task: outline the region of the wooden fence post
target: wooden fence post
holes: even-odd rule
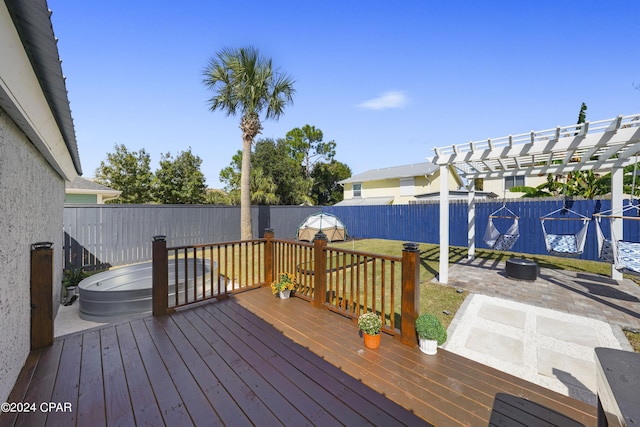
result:
[[[153,255],[152,268],[152,310],[153,316],[161,316],[167,314],[168,308],[168,256],[167,251],[166,236],[162,235],[153,236],[152,257]]]
[[[401,307],[401,342],[406,345],[413,346],[417,345],[417,336],[415,328],[415,322],[419,312],[420,306],[420,266],[419,245],[416,243],[405,243],[403,246],[402,259],[402,280]]]
[[[314,246],[314,250],[313,254],[314,260],[314,293],[313,291],[314,298],[313,305],[319,308],[323,306],[326,300],[326,257],[323,250],[327,245],[327,236],[321,231],[315,235],[313,240]]]
[[[30,281],[31,293],[31,349],[33,350],[52,345],[54,338],[53,299],[53,254],[52,243],[48,242],[42,242],[31,245],[31,277]]]
[[[265,284],[264,286],[270,286],[273,281],[273,266],[274,256],[273,249],[274,229],[266,228],[264,234],[265,241],[264,258]]]

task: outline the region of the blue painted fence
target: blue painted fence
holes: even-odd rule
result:
[[[350,236],[358,238],[378,238],[439,244],[439,202],[424,204],[372,206],[338,206],[324,207],[323,211],[339,217],[345,225]],[[512,249],[515,253],[547,254],[540,218],[553,211],[563,207],[563,199],[514,199],[506,202],[506,207],[520,217],[520,237]],[[450,245],[468,247],[467,201],[452,201],[450,205]],[[476,201],[476,248],[488,248],[482,240],[487,227],[489,215],[502,206],[503,201]],[[568,208],[590,218],[594,213],[610,211],[610,200],[578,200],[565,202]],[[576,234],[582,226],[582,221],[545,221],[548,233],[559,234]],[[588,260],[598,260],[598,250],[595,221],[590,221],[585,249],[580,258]],[[625,240],[640,241],[640,221],[623,221]],[[506,219],[494,219],[494,225],[501,231],[506,231],[513,221]],[[608,221],[602,220],[602,229],[607,237],[610,233]],[[560,217],[561,213],[553,216]]]

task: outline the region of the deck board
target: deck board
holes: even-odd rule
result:
[[[78,406],[76,407],[77,419],[81,419],[88,425],[93,425],[100,426],[106,423],[104,388],[102,365],[102,360],[100,348],[100,331],[96,330],[82,335],[83,341],[81,356],[81,371],[79,380],[78,397]]]
[[[549,410],[560,413],[586,426],[596,425],[596,409],[587,404],[508,374],[441,349],[436,356],[423,355],[417,348],[410,348],[387,336],[383,336],[381,348],[372,351],[364,348],[355,322],[324,310],[305,310],[308,303],[298,298],[283,300],[264,297],[268,289],[244,293],[236,296],[240,305],[284,333],[288,337],[301,344],[388,397],[435,425],[461,424],[487,425],[490,420],[496,395],[500,393],[521,397]]]
[[[179,425],[183,426],[194,425],[177,390],[147,329],[142,320],[131,321],[131,327],[139,350],[143,365],[146,371],[153,390],[165,424],[168,425]],[[129,388],[134,388],[136,384],[132,384]]]
[[[102,362],[104,386],[104,394],[109,397],[105,400],[106,416],[107,426],[133,425],[135,421],[133,414],[133,410],[123,364],[122,356],[117,337],[116,328],[112,327],[102,331],[101,336],[101,342]]]
[[[197,352],[191,345],[187,334],[192,334],[197,333],[191,328],[186,330],[179,326],[175,321],[177,316],[173,316],[174,322],[166,322],[164,325],[168,335],[174,344],[177,350],[184,361],[186,366],[208,400],[212,405],[223,424],[230,424],[234,423],[243,424],[248,424],[250,421],[225,390],[220,381],[209,368],[205,362],[200,358]]]
[[[53,346],[30,354],[10,396],[10,401],[35,402],[71,402],[72,413],[50,413],[0,414],[0,426],[111,425],[324,425],[518,425],[543,424],[596,426],[596,410],[591,406],[443,350],[435,356],[427,356],[389,336],[383,336],[381,348],[374,350],[365,349],[355,321],[315,307],[299,297],[282,300],[273,297],[268,287],[182,309],[168,316],[141,318],[55,339]]]
[[[124,361],[124,370],[129,388],[129,394],[131,398],[131,403],[135,420],[138,425],[159,425],[163,423],[161,414],[150,383],[146,370],[140,368],[143,364],[130,324],[123,324],[116,327],[117,334],[123,361]]]
[[[232,334],[245,335],[248,341],[260,356],[268,360],[282,375],[286,376],[295,388],[290,397],[294,405],[299,408],[303,408],[302,412],[315,425],[356,425],[365,424],[365,418],[353,410],[348,403],[352,394],[347,387],[340,387],[332,388],[331,379],[322,373],[319,374],[316,366],[309,363],[286,346],[278,346],[277,335],[268,331],[261,331],[260,338],[253,336],[244,328],[253,329],[257,327],[240,314],[232,310],[224,310],[229,306],[221,307],[212,305],[206,308],[210,311],[216,309],[225,314],[229,320],[227,324]],[[360,410],[366,414],[368,409],[374,414],[378,412],[378,408],[361,406]],[[277,346],[278,352],[271,348],[269,344]],[[368,421],[377,424],[375,418]],[[391,422],[390,418],[379,421]],[[297,369],[290,369],[293,364]]]

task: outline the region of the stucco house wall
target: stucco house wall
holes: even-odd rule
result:
[[[483,191],[489,192],[493,192],[501,198],[519,198],[524,195],[524,193],[516,192],[512,192],[508,190],[505,191],[505,178],[496,178],[492,179],[483,179]],[[532,176],[526,175],[524,178],[524,185],[528,187],[536,187],[543,184],[547,181],[547,176]]]
[[[67,92],[46,0],[0,0],[0,229],[2,233],[0,246],[0,402],[6,401],[31,349],[31,244],[45,241],[52,242],[54,251],[52,308],[54,319],[60,303],[63,249],[62,232],[64,205],[65,181],[70,181],[82,173]]]
[[[411,201],[416,200],[415,196],[440,190],[440,171],[436,170],[433,174],[426,177],[423,175],[413,177],[413,187],[412,194],[404,195],[401,194],[401,179],[398,177],[379,180],[361,181],[361,198],[373,198],[388,197],[393,198],[392,204],[407,204]],[[352,181],[344,183],[344,199],[347,200],[354,198]],[[460,181],[450,172],[449,185],[449,190],[454,190],[458,189],[460,185]]]
[[[62,232],[64,192],[65,187],[63,178],[55,172],[7,114],[0,108],[0,212],[1,235],[0,244],[0,337],[0,401],[6,401],[30,350],[30,247],[33,243],[45,241],[54,242],[54,260],[62,256]],[[54,262],[54,282],[53,297],[54,317],[59,305],[61,290],[62,271],[61,262]]]

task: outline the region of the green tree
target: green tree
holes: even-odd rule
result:
[[[580,196],[589,199],[593,199],[594,197],[608,194],[611,190],[610,181],[609,177],[597,177],[591,169],[587,171],[577,171],[572,173],[568,176],[564,195],[570,196]]]
[[[217,189],[209,189],[206,191],[204,203],[206,204],[219,205],[231,205],[228,194],[221,190]]]
[[[206,189],[205,178],[200,169],[202,162],[201,158],[193,154],[190,147],[187,151],[180,152],[174,160],[170,153],[163,154],[159,164],[159,169],[156,171],[154,183],[154,197],[157,202],[163,204],[199,204],[204,202]]]
[[[550,197],[557,196],[563,192],[563,184],[555,179],[552,174],[548,174],[546,182],[536,187],[522,186],[515,186],[509,189],[510,192],[515,192],[524,193],[523,198],[527,198]]]
[[[301,128],[294,128],[286,134],[286,138],[290,145],[293,158],[297,160],[302,165],[305,178],[310,178],[314,166],[318,161],[331,162],[335,155],[336,143],[333,141],[323,142],[323,132],[314,126],[306,124]]]
[[[305,202],[310,190],[310,185],[303,175],[300,163],[291,157],[291,147],[286,139],[279,138],[278,140],[268,139],[262,139],[256,143],[254,153],[252,157],[252,166],[262,168],[265,174],[273,179],[273,181],[276,185],[275,193],[278,195],[279,203],[285,205],[296,205]]]
[[[313,183],[312,196],[316,204],[323,205],[332,205],[343,200],[344,194],[343,187],[337,182],[349,178],[352,174],[351,169],[345,164],[334,160],[329,163],[320,163],[316,164],[312,172]]]
[[[122,192],[120,196],[112,201],[106,202],[129,204],[135,204],[148,203],[152,201],[152,195],[151,191],[152,187],[153,175],[150,168],[150,157],[144,149],[137,151],[130,152],[123,144],[119,145],[115,144],[115,152],[107,154],[107,161],[101,161],[99,167],[95,170],[96,182]]]
[[[577,124],[580,124],[585,123],[586,119],[586,117],[587,105],[583,102],[581,105],[581,106],[578,118]]]
[[[260,115],[264,110],[266,119],[278,119],[283,113],[286,106],[293,101],[294,81],[288,76],[273,69],[272,60],[260,56],[258,50],[252,47],[233,49],[223,49],[210,61],[204,72],[204,83],[209,89],[214,91],[214,96],[209,100],[210,110],[222,110],[228,115],[241,114],[240,125],[242,133],[242,160],[240,190],[241,194],[241,239],[248,240],[252,238],[250,185],[251,181],[251,146],[255,138],[262,130]]]
[[[278,204],[279,198],[276,192],[277,186],[271,177],[265,174],[262,168],[252,164],[251,170],[251,179],[250,186],[251,202],[257,204]],[[231,164],[222,170],[220,174],[220,180],[225,183],[225,188],[229,204],[236,205],[240,204],[241,198],[240,183],[241,173],[242,153],[240,150],[233,156]],[[252,155],[252,163],[254,158]]]

